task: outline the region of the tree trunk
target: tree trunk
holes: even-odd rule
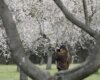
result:
[[[20,80],[28,80],[28,76],[21,70],[20,71]]]
[[[44,59],[45,58],[41,57],[40,65],[44,64]]]
[[[52,55],[50,54],[48,54],[47,64],[46,69],[51,69],[52,61]]]
[[[17,72],[20,72],[20,69],[17,65]]]

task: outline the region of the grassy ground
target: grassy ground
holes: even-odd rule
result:
[[[17,71],[17,67],[14,65],[0,65],[0,80],[19,80],[19,73]],[[99,72],[98,72],[87,78],[84,80],[100,80],[100,69]],[[53,73],[57,72],[56,66],[54,65],[52,65],[52,69],[50,70],[49,70],[51,74],[55,74]],[[36,65],[42,69],[45,69],[45,65],[40,65],[42,66]],[[69,67],[72,68],[76,66],[79,66],[74,64],[73,66],[73,64]]]

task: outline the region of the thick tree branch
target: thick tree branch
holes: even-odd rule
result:
[[[96,35],[96,32],[92,29],[90,27],[86,27],[86,25],[80,21],[75,18],[73,14],[69,12],[63,4],[61,0],[54,0],[54,1],[61,10],[67,19],[71,21],[72,23],[76,25],[82,29],[86,32],[93,37]]]
[[[24,49],[22,44],[17,30],[16,25],[14,21],[11,13],[9,9],[8,10],[8,6],[5,4],[4,0],[0,0],[0,15],[2,19],[4,27],[5,27],[6,33],[9,39],[9,46],[12,51],[12,56],[14,59],[14,60],[18,66],[20,66],[21,69],[29,76],[33,79],[36,80],[48,80],[46,79],[50,76],[48,74],[41,70],[29,61],[29,60],[24,53],[25,53]]]

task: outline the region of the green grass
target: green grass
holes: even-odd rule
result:
[[[17,67],[14,65],[0,65],[0,80],[20,80],[18,79],[19,77],[19,73],[15,70],[17,70]]]
[[[84,80],[100,80],[100,68],[99,71],[95,73]]]
[[[19,80],[19,72],[18,74],[16,65],[0,65],[0,80]],[[86,80],[100,80],[100,69],[98,72],[85,79]],[[52,74],[52,75],[57,72],[56,66],[54,65],[52,65],[52,69],[48,71]],[[46,65],[35,65],[37,66],[41,68],[41,69],[45,69]],[[70,68],[72,68],[78,66],[77,64],[71,64]],[[29,78],[29,80],[30,80],[30,79]]]

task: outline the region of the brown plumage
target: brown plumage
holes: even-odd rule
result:
[[[57,67],[58,71],[63,70],[67,70],[69,67],[68,52],[68,51],[65,46],[61,46],[59,50],[57,50],[57,57],[56,55]]]

